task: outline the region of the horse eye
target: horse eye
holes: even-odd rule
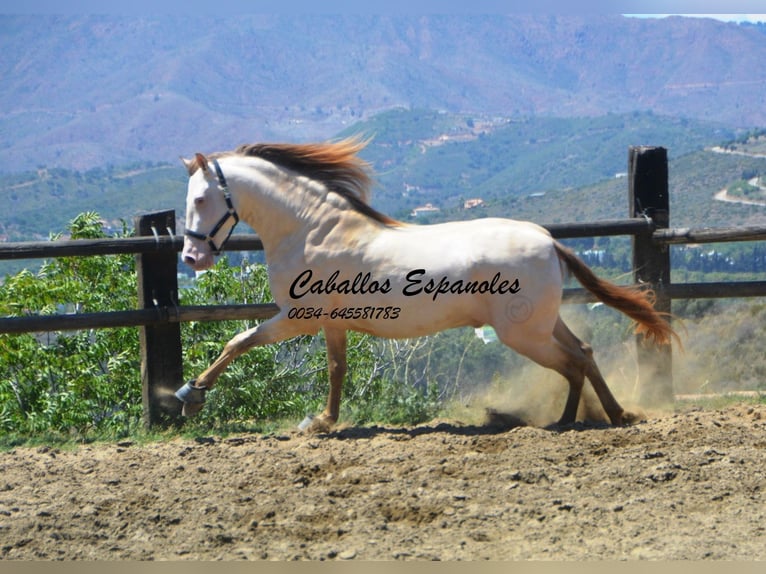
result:
[[[204,205],[204,197],[196,197],[194,200],[194,202],[196,206],[201,206],[203,203]]]

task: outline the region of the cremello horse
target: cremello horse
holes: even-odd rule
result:
[[[326,408],[314,421],[314,430],[327,429],[338,420],[342,383],[346,370],[346,331],[353,330],[389,338],[412,338],[460,326],[492,326],[501,342],[527,357],[562,374],[569,383],[569,393],[559,424],[574,423],[586,375],[613,425],[624,424],[628,416],[612,395],[594,360],[590,346],[578,339],[559,317],[564,273],[568,270],[598,299],[626,314],[637,323],[636,331],[663,345],[675,334],[665,319],[651,305],[651,293],[641,289],[618,286],[596,277],[572,251],[555,241],[544,228],[528,222],[494,218],[429,225],[408,225],[383,215],[369,206],[370,166],[356,155],[366,144],[354,139],[334,143],[295,145],[247,145],[228,152],[184,160],[189,176],[183,261],[197,271],[209,268],[240,218],[256,230],[263,242],[271,290],[280,312],[272,318],[234,337],[206,370],[178,391],[186,416],[199,412],[207,391],[231,361],[252,347],[323,330],[326,340],[330,385]]]

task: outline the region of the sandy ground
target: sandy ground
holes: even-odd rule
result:
[[[721,410],[694,410],[657,416],[633,426],[621,428],[576,426],[565,430],[436,422],[412,428],[383,427],[342,429],[327,435],[309,436],[292,431],[281,435],[216,437],[141,445],[129,442],[81,446],[71,451],[48,447],[22,448],[0,453],[0,557],[5,559],[272,560],[652,559],[766,559],[766,406],[738,405]]]

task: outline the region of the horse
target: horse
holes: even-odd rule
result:
[[[531,222],[494,218],[421,225],[405,223],[388,216],[370,206],[369,198],[373,177],[371,165],[358,156],[368,142],[352,137],[341,141],[304,144],[248,144],[234,150],[182,159],[188,173],[183,261],[197,272],[211,267],[240,219],[254,229],[262,240],[271,291],[279,310],[275,316],[233,337],[210,367],[176,391],[185,417],[195,415],[204,405],[205,393],[232,361],[252,347],[324,331],[330,385],[325,410],[312,420],[311,431],[329,430],[338,421],[343,380],[346,372],[346,339],[349,329],[386,338],[411,338],[432,334],[450,328],[492,326],[503,344],[543,366],[559,372],[569,384],[568,395],[558,425],[574,424],[586,376],[613,426],[633,422],[608,387],[594,359],[592,347],[578,338],[559,316],[564,280],[568,272],[599,300],[629,316],[645,339],[662,346],[676,336],[665,317],[654,309],[651,289],[618,285],[597,277],[573,251],[555,240],[546,229]]]

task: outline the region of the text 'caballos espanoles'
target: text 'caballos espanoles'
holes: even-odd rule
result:
[[[499,272],[489,279],[477,280],[452,279],[444,275],[440,278],[429,276],[425,269],[413,269],[405,275],[402,288],[402,295],[410,297],[422,295],[427,295],[435,302],[440,295],[484,294],[501,295],[518,293],[521,289],[518,278],[511,280],[502,278]],[[312,270],[308,269],[298,275],[292,283],[289,292],[293,299],[300,299],[307,295],[330,295],[334,294],[349,295],[386,294],[391,293],[393,282],[390,278],[376,279],[369,273],[358,272],[353,278],[342,278],[339,270],[334,271],[325,279],[315,278]]]

